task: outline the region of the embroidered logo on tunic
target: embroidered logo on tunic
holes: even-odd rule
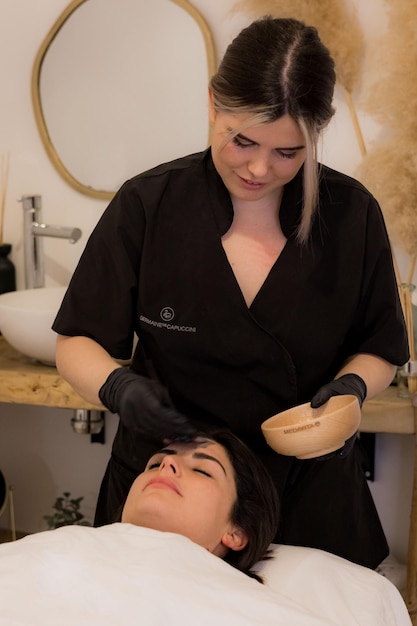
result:
[[[175,315],[174,310],[170,307],[165,307],[161,310],[160,315],[161,319],[166,322],[169,322],[173,320]]]
[[[197,331],[196,326],[189,326],[174,324],[168,322],[173,319],[174,315],[174,311],[168,307],[163,307],[165,308],[161,310],[160,315],[164,321],[160,321],[152,320],[147,317],[143,315],[139,315],[139,320],[143,323],[156,328],[165,329],[171,331],[183,332],[190,333],[196,333]],[[163,312],[167,316],[163,318]]]

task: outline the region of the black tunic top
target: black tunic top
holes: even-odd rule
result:
[[[280,210],[281,227],[288,241],[249,309],[222,247],[221,237],[230,227],[234,215],[230,197],[213,165],[210,150],[159,166],[128,181],[114,197],[89,239],[53,327],[60,335],[83,335],[98,341],[114,358],[130,358],[134,331],[140,339],[131,365],[135,371],[157,377],[166,385],[177,408],[189,417],[203,424],[226,424],[263,457],[274,478],[282,497],[283,519],[280,541],[321,547],[350,558],[350,543],[358,541],[368,523],[373,532],[381,533],[363,477],[350,465],[357,463],[355,454],[348,461],[308,462],[281,457],[267,448],[260,431],[262,421],[285,408],[310,400],[319,387],[332,379],[348,356],[368,352],[400,366],[408,359],[407,341],[392,263],[390,247],[381,212],[375,199],[359,182],[323,166],[321,170],[320,206],[308,245],[300,246],[295,237],[302,203],[302,171],[285,188]],[[323,477],[303,478],[304,486],[292,504],[291,527],[286,529],[287,502],[300,487],[300,476],[319,464],[320,475],[345,474],[351,495],[346,492],[347,486],[337,479],[325,499],[333,501],[331,514],[344,519],[336,546],[327,536],[336,530],[319,531],[328,513],[321,511],[314,537],[304,537],[304,502],[316,510],[327,488]],[[137,438],[120,426],[112,452],[132,479],[141,470],[156,443]],[[352,530],[352,502],[358,499],[373,511],[359,514],[361,530]],[[342,515],[336,493],[350,501]],[[351,559],[363,562],[362,555]],[[100,521],[113,521],[102,515]],[[365,541],[374,543],[366,533]]]

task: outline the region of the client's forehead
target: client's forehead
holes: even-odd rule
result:
[[[179,439],[180,440],[175,440],[166,445],[160,452],[164,452],[168,450],[173,451],[179,454],[190,452],[198,448],[205,448],[212,445],[216,445],[216,443],[213,439],[199,437],[192,440],[183,441]],[[223,445],[219,447],[223,449]]]

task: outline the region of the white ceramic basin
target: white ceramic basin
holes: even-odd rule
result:
[[[67,288],[59,286],[22,290],[0,294],[0,331],[8,343],[19,352],[40,362],[48,364],[55,364],[55,355],[56,333],[50,329]]]

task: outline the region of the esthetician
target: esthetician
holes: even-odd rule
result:
[[[333,115],[334,63],[314,29],[295,20],[264,18],[244,29],[229,46],[209,89],[212,140],[210,149],[157,167],[126,182],[114,197],[90,237],[53,326],[57,334],[57,367],[64,378],[88,401],[102,404],[121,418],[100,492],[95,524],[112,523],[133,482],[162,441],[225,425],[252,448],[270,471],[281,498],[282,517],[275,541],[323,549],[374,569],[388,554],[387,543],[362,469],[356,436],[330,457],[304,461],[279,455],[268,448],[261,434],[261,422],[280,411],[307,401],[318,407],[334,395],[355,394],[361,402],[388,387],[397,367],[408,360],[407,338],[394,275],[390,246],[380,209],[375,199],[359,182],[317,163],[317,141]],[[121,367],[118,360],[130,359],[135,333],[140,338],[130,367]]]

